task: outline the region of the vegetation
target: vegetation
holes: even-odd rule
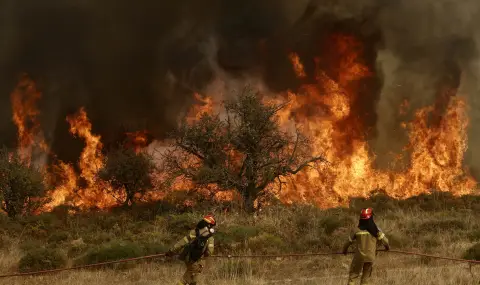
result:
[[[45,197],[46,189],[41,171],[31,164],[25,161],[15,152],[10,152],[5,147],[0,150],[0,197],[2,210],[6,212],[8,216],[13,218],[19,215],[31,214],[49,201]]]
[[[56,269],[65,267],[67,263],[67,258],[63,253],[58,250],[54,249],[37,248],[29,252],[19,260],[19,271],[22,272],[36,271],[43,270]]]
[[[130,242],[111,242],[113,243],[98,246],[89,250],[84,256],[77,260],[77,265],[91,264],[96,263],[112,261],[129,258],[139,257],[144,255],[144,251],[142,247],[137,244]]]
[[[465,254],[464,258],[466,259],[473,260],[480,260],[480,243],[478,243],[469,248]]]
[[[480,197],[468,196],[457,198],[442,193],[425,195],[401,201],[386,198],[380,194],[370,199],[353,199],[349,207],[324,210],[305,205],[286,206],[272,204],[255,215],[249,215],[241,211],[217,212],[218,225],[215,240],[216,254],[233,254],[237,253],[262,254],[339,251],[351,228],[356,226],[359,209],[366,206],[373,206],[377,214],[377,222],[391,240],[394,249],[431,253],[446,256],[479,260],[478,249],[478,239],[472,239],[480,229],[480,221],[477,214],[480,207]],[[34,217],[20,217],[16,220],[0,219],[0,235],[3,247],[0,262],[1,272],[13,272],[12,265],[17,263],[23,271],[39,268],[57,268],[65,265],[64,253],[68,253],[68,264],[86,264],[164,252],[187,232],[207,210],[201,203],[195,208],[171,210],[164,212],[157,209],[166,207],[163,202],[146,205],[136,205],[129,209],[119,208],[103,213],[94,212],[69,215],[61,209]],[[323,257],[315,258],[271,260],[215,260],[204,273],[218,284],[257,284],[251,280],[320,276],[345,275],[351,257],[337,256],[327,260]],[[374,274],[384,274],[382,270],[395,270],[407,277],[406,268],[413,268],[425,275],[415,275],[411,284],[430,284],[439,278],[436,273],[426,270],[432,265],[447,265],[446,261],[438,261],[398,255],[379,254],[380,261]],[[136,264],[127,276],[132,276],[132,282],[156,272],[151,278],[162,280],[167,284],[166,276],[177,279],[181,274],[175,264],[161,259],[154,263],[155,271]],[[446,276],[447,268],[437,274],[450,282],[444,284],[475,284],[467,282],[471,275],[460,266],[456,270],[452,269],[452,275]],[[388,284],[397,284],[393,277],[388,274],[381,277],[380,281],[391,280]],[[337,284],[338,280],[324,282],[307,284]],[[98,277],[108,273],[97,272]],[[116,275],[107,277],[116,281]],[[129,284],[127,280],[123,280],[121,284]]]
[[[124,196],[123,204],[130,205],[134,203],[136,195],[141,195],[153,187],[151,176],[155,169],[155,165],[151,156],[145,152],[136,152],[130,148],[120,147],[109,152],[105,166],[100,173],[101,178],[110,182],[112,186],[116,189],[115,193],[119,196]]]
[[[254,201],[263,194],[264,189],[270,184],[282,177],[294,174],[313,163],[324,161],[322,156],[311,157],[307,140],[298,133],[294,136],[280,130],[277,120],[278,113],[285,105],[267,105],[262,102],[260,96],[250,89],[245,89],[233,99],[225,103],[225,120],[219,115],[204,114],[198,121],[192,123],[184,122],[173,135],[172,150],[165,155],[165,169],[172,178],[181,177],[192,180],[197,186],[216,184],[223,190],[236,189],[243,198],[245,207],[248,212],[254,212]]]

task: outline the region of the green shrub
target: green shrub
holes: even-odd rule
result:
[[[233,249],[235,241],[230,234],[228,234],[224,232],[216,232],[215,235],[215,251],[218,252],[227,252]]]
[[[45,196],[49,188],[44,183],[44,173],[38,168],[34,164],[30,164],[25,160],[15,151],[12,152],[4,147],[0,147],[0,174],[0,191],[1,209],[6,212],[9,217],[14,218],[20,216],[33,214],[33,213],[51,200]]]
[[[190,214],[181,214],[179,215],[173,215],[169,216],[168,223],[168,229],[171,231],[178,233],[184,234],[185,232],[190,230],[194,228],[199,219],[199,218],[194,216]]]
[[[88,243],[98,245],[110,242],[115,239],[115,234],[103,231],[101,232],[93,232],[84,237],[86,243]]]
[[[312,217],[305,214],[299,213],[301,214],[295,215],[294,223],[297,229],[298,233],[302,235],[306,234],[312,229],[313,225],[313,221]]]
[[[110,215],[102,214],[96,218],[96,224],[99,225],[102,230],[111,230],[115,228],[121,222],[118,216],[116,215]]]
[[[33,251],[36,249],[42,248],[44,244],[44,243],[38,240],[34,239],[28,239],[30,240],[26,240],[21,243],[20,242],[19,248],[24,252],[28,252]]]
[[[55,232],[51,234],[48,238],[48,242],[51,243],[60,243],[65,241],[69,239],[70,236],[68,232],[64,231],[55,231]]]
[[[266,254],[272,254],[281,252],[286,249],[286,244],[280,237],[267,233],[263,233],[259,235],[248,240],[248,245],[249,249],[255,252]]]
[[[420,231],[430,231],[428,232],[442,231],[463,230],[467,228],[467,224],[464,221],[460,220],[443,220],[439,221],[429,221],[424,223],[419,226]]]
[[[70,258],[75,258],[81,255],[86,253],[90,248],[90,246],[86,244],[79,244],[77,245],[73,245],[68,249],[67,256]]]
[[[65,267],[67,263],[67,259],[65,255],[59,251],[55,249],[36,249],[28,253],[20,259],[19,264],[19,271],[24,272],[54,269],[61,268]]]
[[[142,244],[143,253],[147,255],[152,255],[164,253],[168,251],[169,247],[164,244],[160,243],[159,243],[149,242],[151,243],[146,243]]]
[[[91,249],[81,258],[76,261],[76,264],[81,265],[119,260],[122,259],[139,257],[144,255],[144,251],[142,247],[137,244],[128,242],[112,242],[112,243],[104,245],[99,246],[95,248]]]
[[[466,251],[464,255],[464,258],[470,260],[475,260],[480,261],[480,243],[477,243]]]
[[[474,231],[469,233],[468,236],[469,240],[475,242],[475,241],[479,241],[480,239],[480,230],[476,230]]]
[[[320,224],[326,234],[329,235],[333,234],[334,231],[341,227],[343,223],[338,219],[339,218],[334,216],[332,217],[327,217],[322,220]]]
[[[242,241],[248,240],[250,238],[257,236],[261,231],[260,229],[253,226],[249,226],[237,225],[239,226],[235,226],[231,227],[228,234],[230,235],[233,240],[241,242]]]

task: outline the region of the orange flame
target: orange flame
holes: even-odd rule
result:
[[[210,97],[204,97],[198,93],[194,93],[194,96],[196,100],[196,101],[201,104],[195,104],[192,106],[186,119],[186,122],[190,124],[194,122],[199,120],[204,114],[210,114],[213,112],[214,108],[214,103],[212,98]]]
[[[96,175],[103,166],[104,160],[103,154],[101,153],[103,145],[102,145],[100,136],[92,135],[91,130],[92,130],[92,126],[83,107],[75,116],[67,117],[67,121],[70,125],[70,131],[74,136],[78,136],[84,139],[86,144],[80,158],[79,164],[81,171],[81,177],[85,179],[90,187],[95,184]]]
[[[408,156],[410,160],[407,168],[400,171],[375,169],[374,164],[375,158],[363,133],[365,128],[358,118],[355,107],[361,95],[362,82],[374,74],[362,60],[363,54],[361,42],[350,36],[336,35],[331,38],[331,56],[316,60],[316,84],[303,85],[297,93],[275,94],[273,102],[287,96],[290,104],[278,113],[280,125],[288,130],[294,124],[301,127],[301,132],[311,140],[312,154],[323,154],[332,164],[320,164],[285,180],[280,192],[273,184],[269,190],[286,203],[307,202],[326,208],[346,204],[351,197],[368,197],[374,190],[383,189],[389,196],[401,199],[424,193],[428,193],[435,189],[459,195],[474,193],[477,183],[463,167],[463,158],[467,145],[467,128],[468,124],[467,107],[464,98],[457,96],[447,96],[446,111],[438,117],[439,111],[432,107],[417,110],[412,121],[400,124],[408,133],[409,142],[398,159]],[[118,205],[122,197],[113,197],[110,185],[98,179],[99,170],[104,166],[101,137],[92,133],[92,126],[83,107],[76,115],[67,117],[71,134],[81,138],[86,142],[79,160],[80,175],[76,174],[72,165],[60,162],[58,166],[63,183],[51,193],[53,201],[48,205],[48,210],[60,204],[70,204],[83,208],[96,207],[102,209]],[[41,133],[36,105],[41,96],[32,80],[24,76],[11,96],[14,113],[13,119],[18,128],[19,150],[27,161],[31,160],[34,146],[46,151],[48,148]],[[213,98],[194,94],[199,104],[194,105],[187,116],[187,123],[193,123],[206,113],[212,113],[216,106]],[[235,192],[221,192],[216,185],[209,185],[204,194],[218,201],[235,199]],[[144,150],[148,143],[147,132],[128,133],[136,151]],[[307,76],[299,56],[292,52],[289,56],[296,74],[300,79]],[[170,190],[187,190],[194,186],[191,181],[177,179]],[[148,192],[151,200],[163,199],[166,193]],[[400,114],[406,114],[410,104],[406,101],[401,104]],[[430,124],[432,113],[439,118],[435,124]],[[230,153],[231,159],[234,164],[239,153]],[[85,181],[85,186],[77,180],[79,176]],[[186,205],[191,205],[192,201],[186,201]],[[156,173],[159,178],[164,173]],[[320,68],[327,63],[327,68]]]
[[[40,113],[37,107],[37,104],[42,95],[37,89],[33,80],[26,75],[23,75],[15,89],[11,94],[11,100],[13,112],[13,119],[18,131],[18,151],[21,159],[31,164],[32,156],[35,150],[39,150],[43,152],[48,152],[48,148],[40,128],[40,124],[38,120]]]
[[[45,211],[50,211],[54,208],[60,205],[67,204],[68,199],[73,197],[74,192],[77,188],[77,175],[72,165],[64,163],[65,162],[60,162],[58,166],[59,167],[58,172],[62,183],[57,187],[50,193],[51,201],[44,207]]]
[[[78,177],[71,165],[61,162],[59,168],[63,183],[52,192],[52,202],[46,207],[49,209],[62,204],[67,201],[74,206],[81,208],[97,208],[104,209],[119,204],[111,194],[111,186],[97,178],[100,170],[104,165],[104,157],[102,153],[102,145],[100,136],[92,134],[92,126],[84,109],[82,107],[77,114],[67,117],[67,121],[70,125],[70,131],[72,135],[80,137],[85,140],[85,147],[81,154],[79,162],[80,173],[80,177],[85,180],[87,186],[81,187],[77,183]]]
[[[105,159],[102,153],[101,136],[92,134],[92,125],[90,122],[84,109],[82,107],[76,115],[67,117],[67,120],[70,125],[70,132],[75,136],[79,136],[85,140],[85,147],[81,154],[79,162],[80,171],[80,175],[86,182],[87,186],[78,190],[77,193],[78,197],[75,204],[80,207],[96,207],[102,209],[116,205],[118,201],[108,193],[112,193],[110,185],[98,179],[98,173],[103,168]]]
[[[322,207],[331,207],[345,204],[352,197],[368,197],[373,190],[383,189],[389,196],[397,198],[406,198],[423,193],[428,193],[435,189],[442,191],[449,191],[455,195],[471,194],[476,187],[476,182],[463,168],[463,157],[467,144],[466,130],[468,123],[465,100],[460,97],[451,97],[447,110],[437,128],[429,126],[428,117],[434,108],[427,108],[417,111],[415,119],[407,125],[410,131],[408,149],[412,155],[409,168],[402,172],[374,169],[373,162],[375,157],[371,155],[367,141],[358,133],[362,128],[351,112],[351,105],[357,97],[356,83],[361,79],[369,77],[371,73],[361,60],[361,46],[351,37],[339,36],[334,38],[333,44],[342,55],[338,65],[337,82],[330,78],[321,70],[317,71],[318,84],[306,86],[301,89],[302,97],[288,92],[290,106],[279,114],[281,123],[286,126],[293,117],[304,133],[312,140],[314,153],[323,153],[332,165],[320,165],[315,169],[311,169],[292,177],[278,195],[284,202],[311,201]],[[317,108],[315,116],[310,111],[313,105]],[[403,103],[402,108],[406,107],[408,103]]]
[[[293,66],[295,73],[298,78],[302,78],[306,77],[306,74],[304,70],[304,67],[297,53],[290,53],[289,56],[289,58]]]
[[[146,131],[139,131],[135,132],[130,132],[126,133],[126,134],[128,138],[128,147],[132,147],[135,151],[137,153],[141,152],[144,149],[148,146],[148,132]]]

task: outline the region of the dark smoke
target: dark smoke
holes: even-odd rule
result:
[[[433,104],[444,88],[458,89],[470,97],[470,106],[478,106],[474,99],[479,90],[477,55],[479,36],[480,2],[473,0],[429,0],[425,1],[409,0],[397,1],[375,0],[364,1],[254,0],[161,1],[145,0],[138,3],[124,0],[64,0],[0,0],[0,143],[15,144],[15,128],[11,122],[9,95],[21,72],[27,72],[35,79],[44,95],[41,104],[43,129],[48,140],[61,159],[76,160],[83,144],[69,135],[66,116],[85,106],[94,126],[94,132],[100,134],[106,144],[113,143],[121,131],[147,129],[157,138],[161,138],[175,125],[178,115],[192,103],[192,91],[202,91],[218,74],[218,68],[233,78],[260,77],[272,91],[298,88],[301,82],[296,78],[286,55],[291,50],[299,53],[309,74],[313,74],[315,57],[328,51],[327,39],[332,33],[340,32],[354,35],[365,44],[365,62],[377,73],[377,77],[365,83],[354,109],[361,118],[374,150],[379,156],[380,166],[388,161],[387,151],[399,151],[405,142],[405,135],[398,131],[398,109],[404,99],[410,100],[413,109]],[[474,107],[471,112],[470,145],[477,142],[478,115]],[[480,167],[480,153],[472,149],[469,154],[470,164]],[[335,78],[327,63],[324,67]],[[439,114],[446,107],[439,104]]]

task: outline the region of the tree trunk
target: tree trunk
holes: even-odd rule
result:
[[[254,203],[257,197],[256,193],[256,189],[255,185],[248,185],[247,188],[242,191],[242,193],[244,201],[244,211],[246,211],[248,213],[253,213],[255,212]]]
[[[15,208],[16,207],[9,204],[11,203],[5,202],[4,201],[5,205],[4,209],[7,214],[8,217],[11,218],[15,218],[17,216],[17,212]]]
[[[126,188],[126,202],[125,200],[124,205],[125,207],[132,206],[134,204],[135,192],[131,190],[133,189]]]

